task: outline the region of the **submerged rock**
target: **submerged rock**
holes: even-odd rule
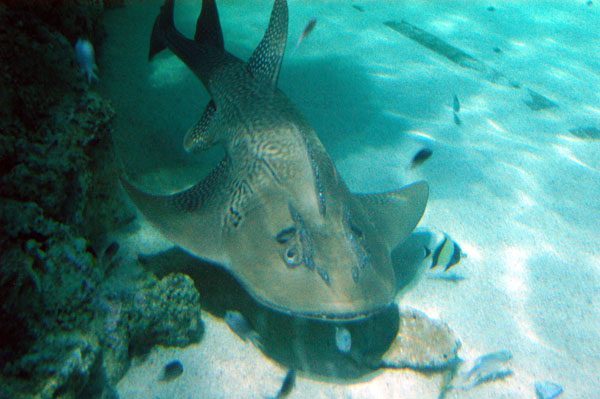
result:
[[[150,274],[139,273],[134,279],[121,270],[140,268],[135,262],[116,262],[112,254],[100,259],[94,249],[104,247],[107,234],[136,217],[124,200],[117,178],[120,166],[115,160],[111,135],[114,112],[110,104],[95,93],[88,92],[76,66],[72,44],[81,36],[97,39],[102,1],[82,0],[50,2],[39,0],[14,0],[0,6],[0,183],[3,189],[0,204],[0,289],[3,299],[0,304],[0,398],[116,398],[113,387],[126,370],[132,355],[146,351],[154,344],[182,346],[198,340],[203,330],[197,292],[189,279],[181,275],[171,275],[160,281]]]
[[[535,389],[538,399],[553,399],[557,397],[563,393],[563,390],[561,386],[552,382],[548,381],[539,381],[535,383]]]
[[[191,278],[183,274],[171,274],[158,281],[150,284],[141,291],[134,293],[127,316],[129,325],[128,330],[131,335],[130,342],[130,350],[132,354],[144,354],[153,346],[158,345],[183,347],[200,340],[204,330],[201,318],[199,295]]]
[[[0,334],[3,338],[0,343],[1,360],[8,361],[22,354],[37,337],[43,337],[45,333],[59,328],[70,331],[85,326],[91,321],[92,309],[91,301],[103,277],[103,270],[97,265],[97,260],[88,250],[88,244],[86,240],[73,234],[69,227],[44,217],[44,213],[36,203],[24,202],[5,199],[0,201],[0,228],[2,232],[0,240],[0,289],[3,293],[4,299],[0,308]]]
[[[424,371],[443,370],[454,366],[458,360],[457,354],[461,344],[459,340],[446,324],[440,321],[430,319],[422,312],[412,309],[405,309],[400,312],[400,325],[397,337],[382,357],[383,366],[389,368],[409,368]]]
[[[29,394],[42,399],[59,397],[65,399],[76,399],[81,397],[98,398],[118,398],[116,392],[107,381],[107,377],[102,366],[102,350],[96,337],[76,332],[49,334],[35,344],[29,353],[5,371],[27,375],[30,385],[36,387],[28,392],[13,390],[10,385],[4,385],[0,390],[1,397],[26,398]]]
[[[514,373],[508,364],[512,358],[512,354],[508,351],[505,350],[491,353],[481,356],[475,360],[473,367],[469,371],[460,373],[456,375],[448,389],[455,389],[468,390],[485,383],[502,380],[513,375]]]
[[[68,39],[50,24],[58,21],[40,20],[40,16],[50,19],[55,11],[44,14],[37,13],[48,7],[47,2],[38,1],[28,2],[16,0],[0,8],[0,63],[3,67],[0,76],[0,176],[3,197],[26,202],[35,201],[44,212],[44,216],[70,226],[74,231],[90,239],[118,226],[131,218],[133,214],[125,205],[117,180],[119,164],[115,161],[112,149],[111,131],[114,112],[109,103],[97,95],[86,91],[76,66],[73,48]],[[65,23],[75,9],[57,6]],[[39,7],[33,7],[33,3],[38,3]],[[60,28],[69,29],[61,24]]]

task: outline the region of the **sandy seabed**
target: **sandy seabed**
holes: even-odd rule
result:
[[[422,225],[449,233],[468,256],[454,270],[466,279],[457,283],[425,278],[400,301],[448,324],[462,340],[460,355],[468,364],[482,354],[500,350],[511,351],[513,377],[447,395],[458,398],[535,398],[534,381],[551,380],[564,387],[563,398],[598,398],[600,389],[600,141],[575,137],[568,130],[584,127],[600,127],[600,5],[576,1],[499,2],[491,12],[486,1],[361,1],[362,12],[341,1],[302,2],[290,0],[289,46],[278,86],[298,105],[320,137],[352,191],[363,192],[385,191],[419,180],[427,180],[432,191]],[[181,150],[182,135],[199,117],[209,97],[198,81],[174,56],[167,54],[147,63],[148,37],[161,2],[137,2],[107,13],[108,37],[99,60],[102,80],[99,89],[112,99],[118,114],[116,141],[126,165],[141,179],[172,189],[194,181],[208,167],[202,157],[191,158]],[[200,343],[181,350],[156,348],[145,359],[137,359],[118,387],[121,398],[253,398],[276,394],[286,370],[232,333],[221,319],[205,313],[206,334]],[[407,371],[380,371],[362,381],[346,384],[316,380],[301,373],[289,398],[437,398],[442,377]],[[460,67],[383,25],[388,20],[406,20],[444,40],[558,104],[557,108],[533,111],[525,103],[529,92],[491,83],[476,72]],[[217,1],[227,49],[246,60],[265,31],[272,1],[259,0],[250,2]],[[176,24],[191,37],[201,4],[182,0],[176,2]],[[148,226],[129,238],[128,244],[150,253],[166,246]],[[185,372],[170,384],[157,382],[163,366],[175,358],[182,362]],[[433,150],[433,157],[418,169],[407,169],[413,155],[424,146]],[[291,50],[308,20],[317,17],[315,30],[292,55]],[[453,122],[452,100],[455,93],[461,101],[460,126]]]

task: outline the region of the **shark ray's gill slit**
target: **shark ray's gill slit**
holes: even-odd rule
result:
[[[262,155],[259,159],[262,163],[270,173],[271,175],[278,184],[281,185],[282,183],[279,177],[272,166],[271,165]]]
[[[270,156],[276,157],[279,156],[279,152],[278,146],[274,145],[275,144],[262,142],[258,146],[258,151],[260,160],[265,166],[268,170],[276,182],[282,187],[282,182],[278,174],[267,158]]]

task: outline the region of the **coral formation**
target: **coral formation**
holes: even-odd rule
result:
[[[115,159],[111,135],[114,112],[109,103],[88,89],[75,61],[73,46],[78,37],[88,37],[97,45],[103,35],[100,22],[102,1],[83,0],[48,2],[40,0],[13,0],[0,4],[0,209],[0,325],[0,398],[115,398],[116,393],[113,387],[125,372],[132,355],[142,353],[157,344],[183,346],[198,340],[202,332],[198,294],[190,280],[182,275],[169,275],[159,281],[151,274],[142,272],[136,260],[120,263],[98,255],[95,249],[104,247],[109,232],[130,222],[136,216],[124,200],[118,182],[119,166]]]
[[[53,31],[41,21],[23,12],[0,8],[0,64],[3,68],[0,84],[0,112],[2,117],[0,121],[0,183],[3,188],[2,196],[22,201],[35,201],[44,211],[47,216],[76,228],[80,234],[87,235],[85,229],[90,218],[85,216],[87,207],[101,209],[110,202],[109,197],[120,198],[110,194],[118,189],[116,181],[117,171],[111,150],[110,126],[114,113],[109,104],[94,94],[87,92],[75,62],[72,46],[59,32]],[[121,202],[108,206],[116,218],[127,219],[123,211],[114,212],[118,209],[126,209]],[[90,204],[87,200],[103,196],[104,204]],[[102,162],[102,169],[93,167]],[[104,194],[97,192],[99,188],[105,190]],[[122,220],[113,220],[117,226]],[[115,226],[107,225],[104,229]]]
[[[47,331],[56,329],[73,330],[89,323],[90,313],[89,302],[103,276],[103,270],[97,266],[96,258],[88,251],[88,244],[85,239],[72,235],[68,227],[45,217],[41,208],[35,203],[4,199],[0,203],[0,222],[4,231],[0,243],[2,266],[0,270],[0,289],[6,293],[0,312],[0,334],[7,338],[0,345],[5,357],[9,359],[14,355],[18,355],[23,346],[27,346],[30,340],[38,339]],[[87,319],[81,316],[88,314]]]

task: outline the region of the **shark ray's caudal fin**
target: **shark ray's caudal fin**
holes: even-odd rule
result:
[[[197,42],[211,43],[216,49],[224,50],[224,41],[220,22],[215,0],[203,0],[201,13],[197,21],[196,30],[194,38]]]
[[[166,26],[174,27],[174,0],[166,0],[164,5],[161,8],[160,15],[156,18],[151,36],[149,55],[149,61],[158,53],[167,48],[167,42],[164,37],[163,32]]]
[[[288,8],[286,0],[275,0],[268,27],[262,40],[251,56],[248,62],[248,70],[255,78],[263,80],[270,83],[274,87],[276,86],[284,54],[287,39],[288,27]]]
[[[166,0],[154,24],[150,42],[149,58],[151,59],[158,53],[168,48],[189,67],[202,82],[212,96],[210,81],[212,74],[224,65],[236,60],[233,56],[224,50],[222,33],[217,10],[214,0],[203,0],[203,7],[197,22],[195,40],[189,39],[176,29],[174,22],[174,0]]]

